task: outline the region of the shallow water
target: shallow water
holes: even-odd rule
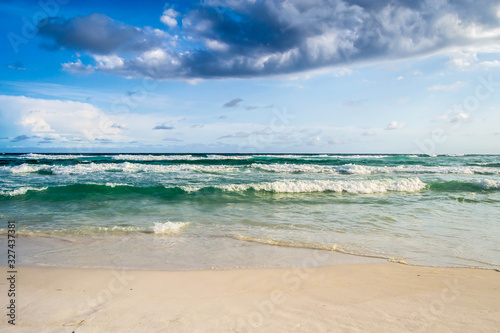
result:
[[[52,258],[26,253],[24,260],[32,264],[51,264],[74,261],[76,254],[82,263],[92,256],[105,255],[123,259],[124,243],[140,247],[142,259],[153,268],[160,261],[148,259],[164,256],[173,265],[181,261],[191,269],[213,263],[224,266],[225,261],[234,264],[249,256],[243,249],[251,244],[271,245],[275,247],[320,249],[404,261],[410,264],[494,268],[500,265],[500,155],[431,156],[425,155],[189,155],[122,155],[0,154],[0,212],[3,226],[7,220],[17,221],[17,230],[25,242],[45,244],[37,240],[55,239],[78,243],[78,251],[71,251],[72,247]],[[260,246],[252,249],[252,265],[269,262],[270,253]],[[275,253],[277,263],[287,261]]]

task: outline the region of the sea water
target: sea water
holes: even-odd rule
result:
[[[276,249],[286,249],[297,256],[301,249],[315,249],[422,265],[494,268],[500,266],[500,155],[365,155],[193,154],[1,154],[0,160],[0,236],[4,244],[8,221],[16,221],[16,230],[22,244],[21,263],[37,265],[125,266],[155,269],[161,261],[161,268],[190,269],[246,263],[255,267],[272,259],[279,264],[281,252]]]

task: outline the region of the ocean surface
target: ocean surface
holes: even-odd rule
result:
[[[294,248],[317,249],[422,265],[496,268],[500,266],[500,155],[326,155],[190,154],[1,154],[0,159],[0,234],[6,236],[6,221],[15,221],[21,247],[20,260],[26,264],[55,265],[72,262],[92,266],[103,266],[101,259],[110,258],[108,264],[124,263],[128,260],[154,264],[151,258],[159,259],[166,266],[194,268],[230,260],[235,265],[241,257],[252,255],[251,262],[256,266],[273,254],[262,248]],[[259,244],[262,250],[254,251],[250,244]]]

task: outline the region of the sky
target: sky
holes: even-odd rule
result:
[[[76,152],[227,153],[398,153],[424,154],[500,153],[500,3],[496,1],[405,0],[401,1],[339,0],[262,0],[147,1],[43,0],[32,1],[0,0],[0,152]]]

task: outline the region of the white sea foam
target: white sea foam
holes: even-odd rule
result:
[[[479,181],[472,183],[476,186],[485,189],[500,189],[500,181],[486,179],[484,180]]]
[[[37,172],[40,170],[46,169],[50,169],[50,166],[44,165],[34,165],[26,163],[23,163],[23,164],[15,166],[10,167],[8,166],[3,166],[2,169],[3,172],[8,172],[16,174],[19,173],[32,173]]]
[[[140,227],[128,226],[114,226],[112,227],[94,227],[80,228],[77,232],[84,233],[93,232],[97,233],[106,232],[140,232],[144,230],[144,229]]]
[[[7,196],[14,196],[26,194],[29,191],[43,191],[47,189],[49,187],[34,188],[36,187],[21,187],[14,190],[4,190],[0,191],[0,195]]]
[[[112,183],[108,182],[104,184],[106,185],[105,186],[111,187],[113,188],[117,186],[131,186],[133,187],[134,185],[122,183]]]
[[[62,160],[71,159],[84,158],[88,158],[93,156],[81,155],[62,155],[46,154],[42,154],[30,153],[28,154],[19,156],[16,158],[29,159],[43,159]]]
[[[264,164],[254,163],[250,166],[255,169],[258,169],[270,172],[296,172],[313,173],[336,172],[336,170],[331,166],[327,166],[312,164],[291,164],[287,163],[283,164]]]
[[[219,160],[241,160],[250,159],[254,157],[255,156],[243,155],[236,156],[234,155],[229,156],[225,155],[207,155],[206,159]]]
[[[51,172],[58,175],[72,175],[96,173],[113,172],[140,173],[138,172],[157,173],[182,172],[210,172],[215,173],[236,171],[235,167],[224,165],[191,165],[187,164],[171,165],[150,165],[137,163],[125,162],[123,163],[94,163],[70,165],[34,165],[24,164],[12,167],[8,166],[0,167],[0,172],[21,173],[35,173],[41,170]]]
[[[237,156],[215,155],[200,156],[184,155],[140,155],[124,154],[119,155],[113,155],[111,159],[118,160],[143,161],[169,161],[186,160],[190,161],[203,160],[240,160],[249,159],[253,156]]]
[[[41,171],[45,171],[60,175],[70,175],[96,173],[111,172],[140,173],[140,172],[155,173],[194,172],[219,173],[223,173],[241,171],[249,171],[248,166],[217,165],[178,164],[164,165],[135,163],[131,162],[115,163],[95,163],[91,163],[71,165],[34,165],[25,163],[17,166],[0,166],[0,172],[6,173],[35,173]],[[469,175],[476,174],[495,175],[500,174],[500,168],[475,166],[433,166],[411,165],[389,166],[369,166],[354,164],[349,164],[334,166],[311,164],[278,163],[270,164],[253,163],[249,166],[252,169],[281,173],[292,173],[296,172],[307,173],[335,173],[361,175],[399,173],[428,174],[465,174]]]
[[[403,192],[417,192],[425,188],[426,184],[422,182],[419,178],[412,178],[375,180],[355,181],[339,181],[317,180],[281,181],[248,184],[231,184],[214,186],[227,191],[245,191],[251,189],[258,191],[263,191],[279,193],[298,193],[321,192],[329,191],[336,192],[343,192],[364,194],[375,193],[382,193],[390,191]]]
[[[473,166],[433,166],[411,165],[403,165],[391,167],[387,166],[366,166],[354,164],[348,164],[337,166],[332,166],[312,164],[266,164],[253,163],[250,167],[270,172],[281,172],[326,173],[337,173],[361,175],[397,173],[406,173],[423,174],[427,173],[438,174],[500,174],[500,168],[489,168]]]
[[[172,222],[168,221],[163,223],[161,222],[155,222],[153,227],[152,228],[155,234],[175,234],[180,232],[183,228],[187,227],[190,223],[188,222]]]
[[[295,155],[294,154],[284,155],[277,155],[269,154],[267,155],[253,155],[256,157],[265,157],[280,158],[295,159],[295,158],[299,159],[318,158],[344,158],[351,159],[374,158],[385,158],[390,156],[388,155],[362,155],[364,154],[359,155],[355,154],[356,155],[330,155],[326,154],[310,155],[303,155],[299,154]]]
[[[338,166],[330,166],[310,164],[261,164],[255,163],[250,166],[254,168],[272,172],[293,172],[316,173],[340,173],[364,175],[370,174],[389,173],[441,173],[446,174],[450,173],[459,174],[489,173],[494,174],[498,174],[500,171],[499,169],[463,166],[457,167],[447,167],[439,166],[433,167],[417,165],[413,166],[398,166],[394,167],[382,166],[365,166],[354,164],[349,164]]]
[[[357,159],[374,159],[391,157],[388,155],[328,155],[328,157],[337,158]]]

